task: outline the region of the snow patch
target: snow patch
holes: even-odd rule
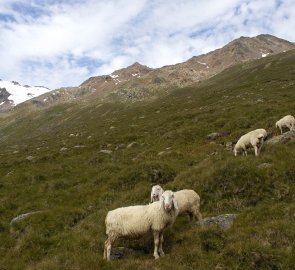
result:
[[[262,57],[265,57],[269,55],[269,53],[262,53]]]
[[[209,67],[207,64],[207,63],[202,62],[198,61],[196,62],[202,65],[206,66],[207,70]]]
[[[114,79],[119,77],[119,75],[112,74],[108,75]]]
[[[39,86],[37,87],[23,86],[16,82],[6,81],[0,81],[0,88],[5,88],[8,93],[10,93],[10,95],[8,98],[11,104],[15,105],[14,106],[26,101],[27,100],[31,99],[32,97],[36,97],[52,90],[49,89],[44,87]]]

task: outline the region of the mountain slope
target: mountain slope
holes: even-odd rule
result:
[[[168,94],[176,87],[183,87],[190,86],[212,77],[229,67],[243,62],[257,59],[294,49],[295,45],[285,40],[269,35],[261,35],[252,38],[246,37],[241,37],[231,42],[222,48],[199,56],[195,56],[183,63],[178,64],[155,69],[136,63],[126,68],[115,71],[111,74],[107,75],[92,77],[85,81],[78,87],[62,88],[43,95],[28,102],[29,104],[42,108],[67,102],[80,102],[107,101],[134,101],[151,99]]]
[[[112,92],[112,98],[116,97],[122,100],[140,100],[169,91],[170,87],[185,87],[209,78],[219,73],[223,70],[229,67],[242,62],[247,61],[290,50],[295,48],[294,44],[270,35],[261,35],[252,38],[246,37],[242,37],[231,42],[222,48],[211,52],[204,55],[196,56],[183,63],[164,67],[152,70],[138,64],[138,71],[132,72],[134,65],[125,69],[119,70],[113,73],[108,77],[101,76],[90,78],[80,86],[88,86],[95,89],[99,92],[103,89],[107,89]],[[140,76],[133,76],[136,74],[140,74]],[[125,71],[130,69],[130,73]]]
[[[0,120],[0,161],[2,165],[0,169],[0,236],[1,248],[0,265],[4,269],[192,269],[292,269],[294,265],[295,215],[295,143],[264,147],[260,157],[249,156],[236,158],[225,147],[226,143],[236,141],[243,133],[262,126],[270,132],[276,132],[274,124],[277,119],[294,111],[295,87],[294,74],[295,66],[295,50],[233,66],[208,80],[200,83],[196,86],[173,90],[170,94],[151,102],[125,103],[73,103],[61,104],[42,110],[38,114],[19,109],[13,115]],[[148,203],[151,184],[160,183],[167,189],[193,188],[201,195],[201,210],[204,217],[236,212],[238,216],[231,230],[225,231],[217,227],[201,229],[195,224],[189,224],[186,217],[179,217],[173,227],[165,232],[164,250],[167,256],[157,261],[153,261],[151,239],[117,241],[116,245],[129,248],[130,253],[126,258],[109,263],[105,262],[102,258],[105,235],[104,219],[107,211],[122,206]],[[230,134],[212,142],[205,137],[213,132]],[[10,225],[14,217],[30,212],[36,213]]]

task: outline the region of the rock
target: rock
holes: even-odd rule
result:
[[[219,133],[214,132],[214,133],[209,134],[207,135],[207,139],[212,140],[214,140],[218,138],[225,137],[229,135],[229,132]]]
[[[92,136],[88,136],[87,138],[88,140],[92,138]]]
[[[132,248],[122,247],[114,247],[111,252],[111,258],[112,260],[116,260],[124,258],[132,254],[133,254],[144,253],[137,250],[131,249]]]
[[[265,144],[271,144],[269,145],[273,144],[282,143],[287,143],[287,142],[295,140],[295,131],[291,131],[284,133],[284,134],[272,137],[272,138],[265,141]]]
[[[106,154],[110,154],[114,151],[110,150],[101,150],[98,152]]]
[[[126,148],[126,145],[124,144],[120,144],[118,145],[117,145],[116,149],[122,149]]]
[[[29,156],[25,158],[28,160],[31,161],[35,158],[33,156]]]
[[[234,143],[232,142],[227,142],[225,146],[225,149],[228,151],[233,151],[234,145]]]
[[[85,146],[83,145],[76,145],[72,148],[85,148]]]
[[[261,168],[269,168],[273,166],[271,163],[263,163],[261,164],[260,164],[256,167]]]
[[[128,148],[130,148],[137,145],[137,142],[132,142],[128,144],[127,147]]]
[[[65,147],[64,147],[63,147],[59,150],[61,151],[65,151],[69,149]]]
[[[158,153],[158,156],[162,156],[167,155],[171,153],[171,151],[162,151]]]
[[[20,153],[18,152],[20,151],[16,150],[12,152],[14,153],[12,154],[15,154]]]
[[[224,229],[230,229],[233,224],[233,223],[237,216],[236,214],[225,214],[221,215],[214,217],[205,218],[204,221],[204,226],[208,226],[217,225]]]
[[[33,211],[35,212],[30,212],[23,214],[20,215],[16,217],[11,220],[10,224],[12,224],[18,221],[25,219],[25,218],[34,214],[40,213],[45,211]]]

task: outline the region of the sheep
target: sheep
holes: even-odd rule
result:
[[[275,126],[280,129],[282,135],[283,133],[283,128],[289,128],[289,130],[295,130],[295,120],[294,116],[291,115],[287,115],[276,122]]]
[[[115,240],[119,238],[137,238],[151,232],[153,233],[154,241],[154,251],[153,256],[157,259],[164,254],[162,247],[163,241],[163,233],[164,229],[173,224],[178,213],[178,207],[172,191],[168,190],[161,195],[160,201],[145,205],[141,205],[118,208],[108,212],[105,220],[107,239],[105,242],[104,251],[104,259],[110,261],[111,247]]]
[[[256,130],[249,132],[241,137],[236,144],[234,148],[234,155],[237,156],[240,151],[243,151],[243,155],[246,155],[247,157],[247,147],[248,147],[252,145],[255,151],[255,156],[258,156],[260,153],[264,140],[267,136],[267,134],[266,130],[262,129],[256,129]]]
[[[159,201],[164,191],[162,187],[160,185],[156,185],[152,187],[151,196],[151,203],[155,201]]]
[[[192,221],[196,218],[197,218],[201,226],[203,226],[203,221],[202,216],[200,210],[200,196],[193,190],[186,189],[175,192],[174,191],[174,195],[177,203],[178,204],[179,214],[182,214],[186,213],[190,216],[190,221]],[[164,191],[162,187],[158,185],[156,185],[152,187],[151,196],[151,202],[157,201],[160,199],[161,195]]]

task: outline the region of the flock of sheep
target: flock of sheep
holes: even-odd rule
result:
[[[164,255],[163,248],[163,232],[168,226],[173,224],[178,214],[187,213],[191,221],[197,218],[201,226],[203,226],[203,221],[200,209],[200,196],[193,190],[183,190],[175,192],[168,190],[164,191],[161,186],[157,185],[152,187],[151,196],[151,203],[147,205],[140,205],[118,208],[108,212],[105,220],[107,239],[104,248],[104,259],[111,260],[111,252],[112,244],[119,238],[136,238],[151,232],[153,233],[154,241],[154,254],[155,260]],[[258,156],[267,133],[264,129],[257,129],[242,136],[238,141],[234,148],[235,157],[241,151],[247,156],[247,147],[253,146],[256,156]],[[278,127],[283,134],[283,128],[288,128],[295,131],[295,118],[289,114],[276,122],[276,127]]]
[[[255,156],[258,156],[261,150],[264,141],[267,136],[267,133],[265,129],[257,129],[255,130],[250,132],[244,135],[239,139],[234,148],[234,155],[237,156],[239,152],[242,152],[244,156],[245,154],[247,157],[247,149],[250,145],[251,146],[253,147],[255,152]],[[288,128],[290,130],[295,130],[295,120],[294,116],[290,115],[287,115],[276,122],[276,127],[280,129],[282,135],[284,128]]]

